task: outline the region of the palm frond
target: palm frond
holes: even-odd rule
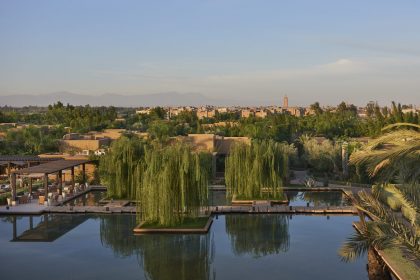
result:
[[[382,131],[384,131],[397,127],[405,127],[403,126],[409,127],[420,128],[420,125],[415,124],[411,123],[396,123],[394,124],[393,124],[386,126],[383,128],[382,127]]]
[[[383,181],[386,181],[391,179],[397,175],[401,169],[400,166],[404,164],[411,166],[420,165],[420,133],[415,131],[405,130],[401,130],[395,132],[389,133],[368,143],[363,149],[352,154],[350,160],[350,164],[366,167],[369,176],[378,178]],[[411,179],[420,179],[418,176],[416,177],[411,176]],[[412,171],[416,171],[416,167],[410,170]],[[412,172],[412,174],[419,174],[416,172]]]
[[[380,202],[378,192],[380,189],[371,194],[364,191],[360,191],[356,200],[355,206],[369,216],[372,220],[372,221],[364,223],[365,225],[361,230],[361,235],[357,238],[361,238],[371,246],[378,248],[385,248],[391,244],[390,241],[403,245],[414,255],[420,258],[420,236],[415,232],[416,226],[412,226],[406,223],[392,211]],[[343,256],[345,256],[344,252],[348,252],[348,259],[351,260],[351,248],[347,248],[355,240],[349,239],[344,246]],[[353,248],[354,252],[358,252],[357,247]],[[353,246],[357,246],[354,243]],[[360,243],[359,246],[363,246]]]
[[[389,234],[392,230],[388,224],[371,222],[367,222],[365,226],[358,227],[358,230],[350,237],[347,240],[340,249],[339,252],[342,260],[346,262],[353,261],[357,258],[363,255],[367,252],[369,248],[374,247],[378,249],[390,248],[388,247],[399,245],[399,243],[393,236]]]

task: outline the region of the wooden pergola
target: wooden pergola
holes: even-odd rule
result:
[[[76,166],[82,165],[83,184],[86,180],[86,172],[85,165],[94,161],[87,159],[76,159],[68,160],[62,159],[58,160],[49,162],[35,166],[30,167],[14,171],[11,174],[12,200],[16,200],[16,181],[17,175],[30,177],[29,193],[32,194],[32,178],[36,177],[43,178],[44,184],[44,189],[45,197],[49,196],[48,195],[48,176],[51,174],[56,174],[60,194],[62,191],[62,181],[63,170],[71,169],[71,179],[72,185],[74,188],[75,181],[74,170]]]
[[[7,174],[10,178],[12,165],[18,166],[22,166],[31,167],[31,166],[40,164],[53,161],[61,160],[64,158],[56,157],[44,157],[28,155],[0,155],[0,166],[6,166]]]

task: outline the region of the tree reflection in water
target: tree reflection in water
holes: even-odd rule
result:
[[[104,215],[100,217],[100,235],[101,241],[103,246],[109,248],[113,250],[115,256],[120,257],[126,257],[130,256],[134,254],[138,251],[138,243],[137,237],[133,235],[133,228],[137,226],[136,218],[135,215]]]
[[[293,201],[298,200],[308,202],[312,204],[316,207],[321,206],[336,206],[351,205],[350,200],[340,191],[306,191],[302,192],[298,191],[287,191],[286,193],[289,201]]]
[[[288,220],[287,216],[283,215],[257,214],[257,215],[225,215],[226,231],[231,241],[233,251],[235,255],[240,255],[249,254],[256,258],[272,254],[276,254],[288,251],[290,246],[290,239],[288,227]]]
[[[185,235],[175,234],[156,234],[139,236],[140,245],[139,249],[138,259],[144,270],[147,279],[202,279],[214,279],[214,272],[212,272],[212,265],[214,253],[214,241],[211,233],[203,235],[201,234],[189,234]]]
[[[146,234],[137,236],[133,235],[132,230],[136,225],[136,220],[135,216],[125,215],[111,215],[107,216],[101,216],[100,233],[102,244],[106,247],[111,248],[116,256],[121,257],[127,257],[132,255],[136,255],[147,279],[214,279],[215,277],[212,265],[215,247],[212,233],[204,234]]]

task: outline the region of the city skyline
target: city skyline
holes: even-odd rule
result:
[[[2,37],[0,48],[0,97],[22,94],[36,95],[67,91],[83,95],[99,96],[103,94],[142,95],[165,93],[194,94],[217,100],[258,101],[269,104],[281,104],[286,93],[296,106],[306,106],[316,101],[328,105],[335,105],[343,101],[361,106],[370,101],[377,101],[382,105],[388,105],[391,101],[419,105],[420,89],[420,35],[418,31],[420,4],[413,1],[351,1],[266,1],[262,4],[258,1],[171,1],[164,5],[146,1],[68,1],[1,1],[0,6],[0,33]]]

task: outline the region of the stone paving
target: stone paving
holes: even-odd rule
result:
[[[19,204],[15,206],[8,206],[10,207],[4,206],[0,206],[0,215],[6,215],[15,214],[19,215],[34,214],[40,214],[44,212],[44,210],[49,206],[38,204],[38,200],[36,198],[34,201],[33,199],[30,203],[24,204]]]

